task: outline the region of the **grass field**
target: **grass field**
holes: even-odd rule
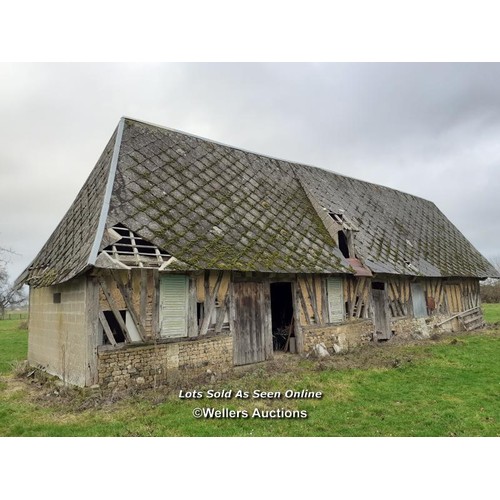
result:
[[[177,390],[146,391],[126,398],[111,400],[88,390],[62,388],[53,383],[40,384],[18,379],[9,373],[10,362],[26,357],[26,332],[17,329],[18,322],[0,321],[0,370],[4,373],[0,380],[0,435],[5,436],[500,436],[500,329],[444,337],[406,346],[390,345],[371,347],[320,363],[287,356],[217,384],[217,389],[249,391],[277,391],[284,393],[287,389],[321,391],[325,395],[319,400],[306,399],[298,400],[276,399],[181,400]],[[236,419],[195,419],[192,413],[194,408],[207,408],[245,410],[251,415],[255,408],[261,411],[284,409],[291,410],[304,410],[309,414],[307,419],[240,418]],[[186,385],[183,390],[197,389],[205,392],[214,386]],[[488,318],[495,318],[500,309],[499,305],[488,309]]]
[[[485,322],[491,324],[500,323],[500,304],[483,304],[482,309],[483,307],[483,311]]]

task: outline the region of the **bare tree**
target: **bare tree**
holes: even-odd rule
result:
[[[26,302],[26,297],[22,290],[15,288],[9,280],[9,276],[7,271],[7,267],[9,260],[9,254],[13,254],[15,253],[11,250],[0,247],[0,317],[2,320],[5,316],[5,308],[23,304]]]

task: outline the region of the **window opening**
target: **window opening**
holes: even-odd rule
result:
[[[350,257],[349,250],[348,240],[346,235],[344,231],[338,231],[339,248],[345,258],[349,258]]]
[[[103,311],[106,320],[113,334],[116,343],[124,343],[126,339],[123,331],[112,311]],[[126,310],[120,310],[119,312],[124,322],[126,321]],[[104,344],[110,344],[109,340],[106,335],[103,336]]]

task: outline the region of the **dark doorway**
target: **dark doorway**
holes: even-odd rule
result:
[[[271,291],[271,310],[272,324],[273,350],[278,351],[295,351],[294,346],[295,340],[293,334],[293,312],[292,287],[290,282],[277,282],[270,285]]]

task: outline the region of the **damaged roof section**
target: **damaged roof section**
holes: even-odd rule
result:
[[[129,119],[123,119],[71,208],[35,259],[18,280],[34,286],[46,286],[68,280],[94,265],[100,267],[156,267],[160,269],[181,271],[210,269],[265,272],[355,274],[368,276],[373,273],[431,276],[499,277],[497,272],[438,209],[433,203],[411,195],[316,168],[263,156],[169,129]],[[349,231],[354,250],[348,256],[338,248],[339,230]]]

